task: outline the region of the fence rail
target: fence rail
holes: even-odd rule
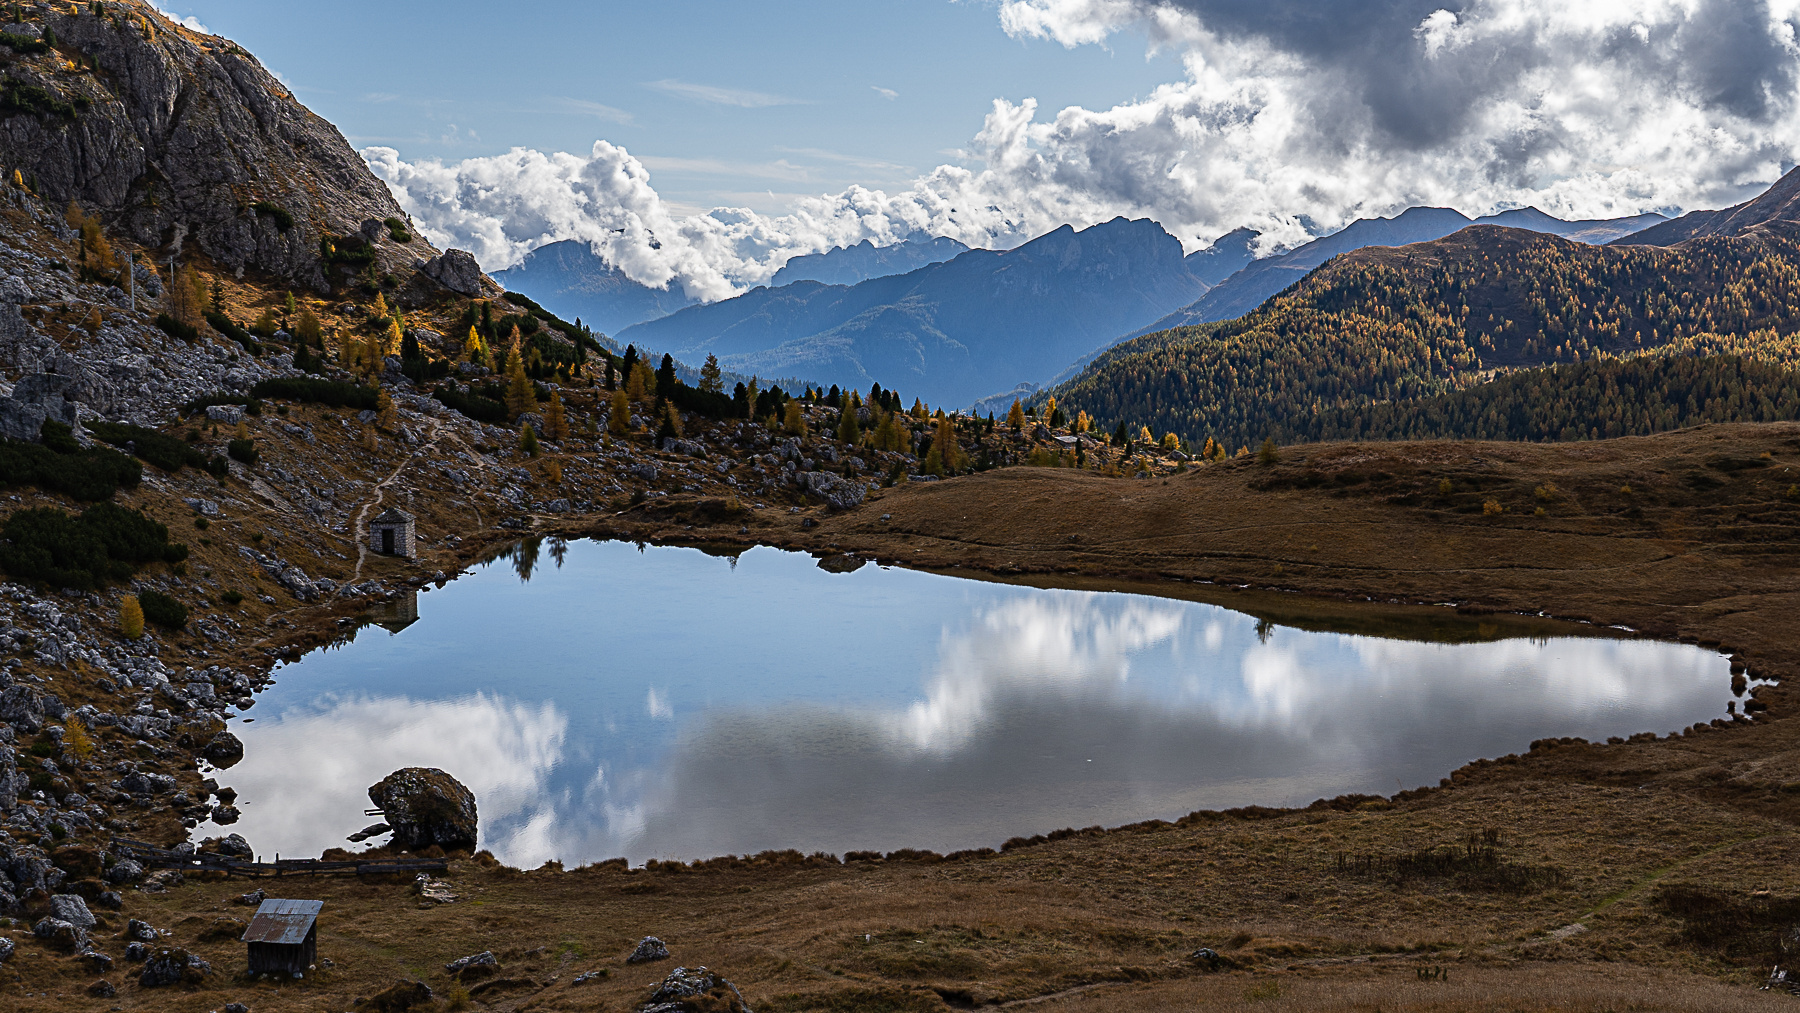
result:
[[[259,877],[305,876],[340,874],[364,875],[447,871],[447,861],[440,859],[375,859],[364,861],[330,861],[319,859],[278,859],[273,862],[248,861],[215,854],[182,853],[133,840],[114,838],[112,844],[114,850],[150,868],[170,868],[195,872],[222,872],[232,876]]]

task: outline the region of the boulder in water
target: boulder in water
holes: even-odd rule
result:
[[[369,797],[384,814],[393,834],[391,843],[403,849],[416,851],[436,846],[449,850],[475,850],[478,832],[478,815],[475,797],[467,788],[442,769],[411,767],[396,771],[369,789]]]

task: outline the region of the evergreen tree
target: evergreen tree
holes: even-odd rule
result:
[[[1121,420],[1116,429],[1111,441],[1114,446],[1122,448],[1128,446],[1130,438],[1128,425],[1125,421]]]
[[[627,380],[633,375],[634,367],[639,363],[640,355],[634,344],[628,344],[620,366],[621,376]]]
[[[118,619],[121,633],[126,639],[133,640],[141,638],[144,632],[144,616],[140,602],[136,595],[126,595],[121,600],[118,611]]]
[[[520,449],[531,458],[537,458],[540,453],[540,446],[536,435],[531,425],[528,423],[522,427],[520,442]]]
[[[313,346],[322,347],[322,338],[320,321],[309,308],[302,312],[295,328],[295,339],[301,347]]]
[[[923,420],[928,418],[929,414],[926,407],[920,399],[915,398],[915,402],[911,409],[910,413],[914,419]]]
[[[395,427],[397,420],[396,408],[391,397],[386,389],[380,389],[377,395],[376,409],[378,414],[377,423],[380,428],[391,431]]]
[[[1273,438],[1265,438],[1257,453],[1258,462],[1263,465],[1273,465],[1279,461],[1280,455]]]
[[[699,388],[702,392],[711,393],[722,393],[722,385],[721,372],[716,355],[709,353],[701,370]]]
[[[849,398],[839,396],[842,403],[839,422],[836,435],[838,440],[853,446],[859,443],[861,439],[861,433],[858,422],[858,411]]]
[[[564,405],[558,390],[552,390],[545,418],[546,432],[551,439],[560,443],[568,440],[569,432]]]
[[[657,397],[666,399],[672,396],[678,382],[674,362],[670,354],[664,354],[655,375],[655,389]]]
[[[630,404],[627,393],[623,390],[615,390],[610,400],[608,415],[608,432],[616,436],[627,436],[630,431]]]
[[[520,414],[535,411],[537,405],[535,391],[531,381],[526,374],[522,357],[514,348],[508,357],[508,384],[505,394],[505,404],[510,418],[516,419]]]

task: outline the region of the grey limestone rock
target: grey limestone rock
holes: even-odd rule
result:
[[[753,1013],[734,984],[703,967],[677,967],[658,985],[644,1004],[639,1007],[640,1013],[690,1013],[727,1009],[734,1013]]]
[[[97,921],[82,897],[74,894],[55,894],[49,900],[51,917],[67,922],[85,931],[93,929]]]
[[[254,267],[319,289],[325,280],[319,254],[322,236],[354,234],[360,222],[403,214],[391,194],[333,125],[309,111],[255,59],[236,46],[219,46],[152,15],[155,29],[148,38],[134,23],[93,16],[85,4],[44,11],[41,21],[68,47],[95,62],[96,72],[63,73],[48,56],[23,57],[8,70],[21,81],[44,89],[63,101],[87,100],[72,123],[58,117],[12,116],[0,121],[0,162],[36,177],[39,193],[56,206],[74,199],[146,246],[191,241],[223,268]],[[413,252],[377,247],[382,268],[410,265]]]
[[[474,794],[444,770],[413,767],[396,771],[369,789],[369,796],[376,807],[382,810],[393,832],[392,843],[405,850],[421,850],[435,845],[447,849],[475,849],[478,835],[478,813]]]
[[[662,940],[655,936],[646,936],[639,943],[634,950],[627,958],[627,963],[636,963],[651,962],[670,958],[671,954]]]
[[[163,948],[154,951],[147,958],[138,981],[142,987],[161,987],[183,983],[197,984],[211,972],[210,963],[182,948]]]
[[[483,294],[484,277],[474,257],[467,251],[452,249],[425,263],[421,269],[423,273],[451,291],[468,296],[478,296]]]

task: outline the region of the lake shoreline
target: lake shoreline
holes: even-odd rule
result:
[[[511,871],[470,859],[454,861],[452,879],[507,911],[545,913],[539,895],[604,903],[619,914],[588,946],[662,925],[692,952],[735,968],[757,995],[834,995],[849,987],[909,1009],[944,1000],[934,986],[984,1002],[1036,997],[1098,982],[1151,1003],[1161,988],[1195,989],[1211,979],[1184,957],[1188,946],[1211,945],[1251,976],[1337,974],[1321,964],[1375,951],[1399,953],[1402,965],[1449,960],[1471,967],[1522,961],[1579,968],[1601,959],[1678,975],[1681,988],[1706,989],[1693,975],[1745,985],[1753,972],[1723,955],[1664,942],[1675,923],[1640,889],[1626,904],[1636,921],[1536,942],[1653,869],[1673,864],[1701,883],[1744,874],[1735,840],[1784,841],[1800,817],[1800,765],[1790,689],[1778,682],[1800,666],[1800,623],[1781,550],[1746,554],[1728,530],[1747,509],[1730,485],[1700,503],[1680,503],[1683,476],[1718,454],[1789,453],[1800,426],[1716,427],[1593,445],[1422,444],[1291,448],[1273,469],[1243,463],[1151,480],[1108,479],[1057,469],[1020,468],[883,490],[855,511],[770,509],[708,522],[700,497],[672,497],[590,517],[536,515],[528,528],[490,528],[455,548],[462,565],[538,533],[744,548],[757,544],[1000,581],[1115,584],[1277,616],[1319,612],[1338,625],[1396,612],[1535,624],[1539,613],[1727,650],[1757,685],[1755,718],[1609,745],[1558,740],[1449,771],[1439,787],[1292,809],[1255,808],[1045,840],[947,864],[926,855],[826,867],[776,855],[655,870]],[[742,952],[735,919],[684,928],[663,920],[669,901],[703,909],[748,898],[774,912],[815,890],[849,890],[868,925],[959,924],[1006,889],[1025,889],[1088,933],[1129,928],[1130,942],[1100,947],[1064,975],[1034,976],[976,941],[928,940],[937,960],[910,971],[888,959],[854,959],[828,981]],[[1500,822],[1522,861],[1566,865],[1579,883],[1539,895],[1505,926],[1457,913],[1460,893],[1433,887],[1413,910],[1398,893],[1328,876],[1329,854],[1447,844]],[[416,911],[391,901],[404,888],[321,883],[306,889],[328,899],[335,947],[353,950],[351,925],[433,923],[437,937],[400,946],[414,965],[491,945],[469,906]],[[283,620],[209,645],[211,660],[260,670],[341,637],[381,596],[285,609]],[[1635,856],[1601,848],[1592,855],[1562,827],[1599,807],[1617,807],[1617,840],[1678,813],[1695,830]],[[185,889],[132,899],[166,920],[203,917],[240,884],[194,882]],[[1479,496],[1506,496],[1508,512],[1492,516],[1430,499],[1438,474],[1498,476]],[[372,956],[314,984],[329,995],[366,994],[396,963]],[[1170,916],[1162,855],[1178,854],[1187,880],[1217,894],[1180,918]],[[371,574],[404,589],[450,561],[437,553],[411,568],[378,560]],[[1774,861],[1784,843],[1752,861],[1761,889],[1800,891],[1800,878]],[[1381,940],[1367,922],[1346,937],[1334,912],[1354,897],[1390,924]],[[1622,470],[1652,503],[1637,519],[1605,500]],[[1301,867],[1320,900],[1287,901],[1271,883]],[[1305,486],[1334,467],[1386,473],[1387,480]],[[561,994],[572,976],[536,966],[532,994]],[[846,959],[796,936],[782,944],[821,966]],[[1561,491],[1542,518],[1533,490],[1550,481]],[[1236,848],[1238,857],[1213,868],[1203,856]],[[1073,879],[1052,869],[1117,869]],[[299,994],[268,1008],[311,1008]],[[1275,910],[1292,925],[1278,931],[1266,918]],[[1288,842],[1259,858],[1260,840]],[[896,888],[907,901],[871,899]],[[1300,474],[1298,489],[1270,482]],[[1418,554],[1431,566],[1398,564]]]

